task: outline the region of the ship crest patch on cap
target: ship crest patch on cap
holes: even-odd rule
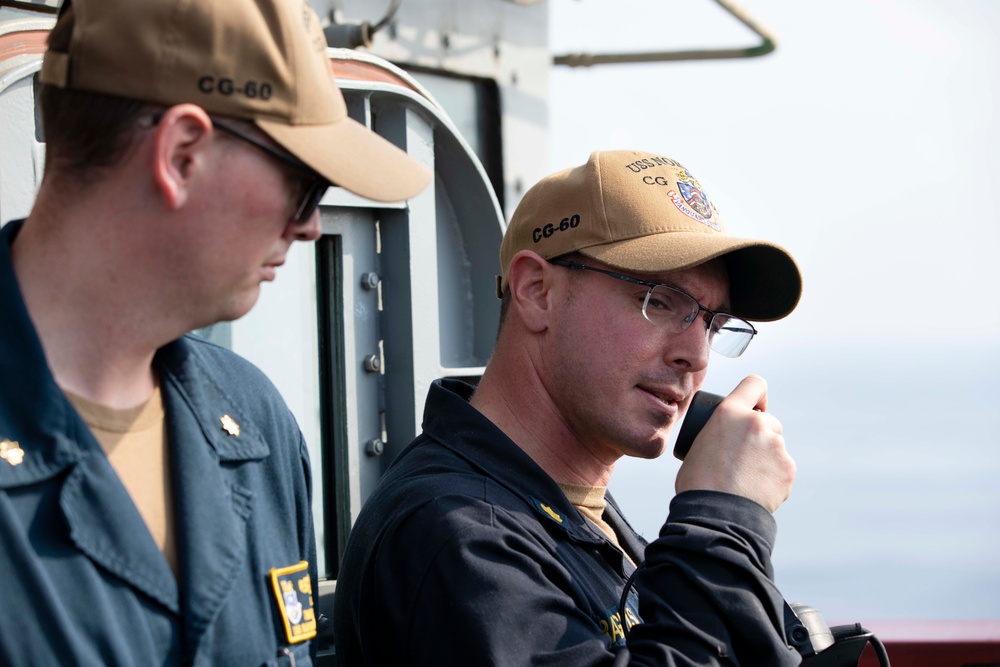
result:
[[[685,170],[679,170],[677,174],[677,185],[680,194],[673,190],[668,191],[668,195],[679,210],[689,217],[717,231],[721,231],[714,206],[702,189],[699,182]]]

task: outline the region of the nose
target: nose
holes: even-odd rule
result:
[[[314,241],[318,239],[322,233],[319,209],[317,206],[307,221],[301,223],[291,219],[286,226],[286,236],[295,241]]]
[[[701,316],[682,332],[675,334],[670,334],[666,345],[665,356],[668,363],[685,372],[698,372],[707,368],[709,360],[710,350],[705,323]]]

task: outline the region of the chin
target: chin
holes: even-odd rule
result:
[[[650,460],[656,459],[660,457],[667,451],[668,441],[665,439],[661,440],[657,439],[656,441],[650,441],[640,446],[636,446],[626,453],[629,457]]]
[[[259,287],[249,292],[244,294],[237,298],[233,298],[217,315],[217,321],[236,321],[249,313],[258,300],[260,292]]]

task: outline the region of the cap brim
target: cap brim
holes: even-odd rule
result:
[[[335,185],[372,200],[387,202],[409,199],[419,193],[431,182],[431,171],[390,142],[348,117],[329,125],[292,125],[261,119],[254,121],[259,128],[301,160]]]
[[[801,296],[802,280],[798,267],[789,253],[778,245],[760,241],[713,234],[679,232],[675,231],[578,249],[580,253],[613,267],[638,273],[663,273],[690,268],[721,256],[726,264],[730,282],[730,297],[733,314],[752,320],[771,321],[785,317],[795,308]]]

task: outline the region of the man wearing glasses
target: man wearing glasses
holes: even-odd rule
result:
[[[0,657],[2,665],[311,665],[317,628],[314,545],[308,453],[294,418],[266,377],[244,360],[186,332],[248,313],[265,281],[273,280],[293,241],[314,241],[320,234],[318,203],[331,183],[377,201],[403,200],[417,194],[430,180],[430,171],[347,116],[344,98],[332,79],[319,20],[302,0],[63,0],[41,71],[40,109],[46,138],[45,174],[28,218],[0,229],[0,447],[0,571],[4,572]]]
[[[800,300],[801,278],[793,259],[778,245],[726,235],[717,211],[691,173],[676,161],[650,152],[595,151],[586,164],[548,176],[527,192],[511,219],[501,247],[501,324],[494,353],[477,388],[449,379],[432,385],[423,420],[424,432],[392,464],[355,524],[339,575],[335,620],[337,651],[343,665],[767,665],[797,665],[800,657],[784,642],[782,597],[773,584],[770,555],[776,533],[772,513],[788,496],[796,469],[784,446],[780,423],[768,413],[766,383],[756,375],[746,378],[716,409],[681,466],[672,499],[667,491],[650,490],[649,502],[670,511],[659,537],[648,544],[632,530],[605,489],[620,457],[658,458],[705,376],[711,352],[738,358],[757,332],[748,320],[773,320],[786,316]]]

